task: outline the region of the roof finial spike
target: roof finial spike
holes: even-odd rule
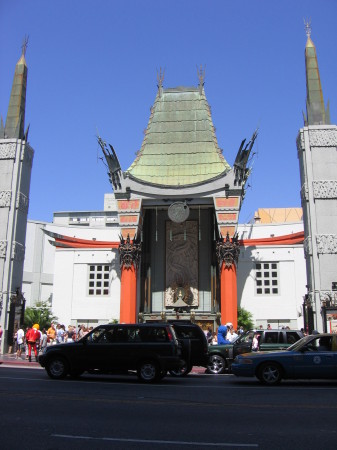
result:
[[[23,40],[23,43],[21,47],[22,49],[22,55],[25,56],[28,45],[29,37],[30,36],[26,35],[25,36]]]
[[[199,80],[199,86],[203,86],[205,81],[205,71],[206,65],[204,65],[204,68],[201,64],[199,69],[198,65],[197,67],[197,71]]]
[[[157,68],[157,80],[158,84],[157,84],[159,92],[159,93],[160,98],[162,94],[163,82],[165,73],[165,69],[162,69],[160,66],[159,72]]]
[[[311,18],[307,19],[304,19],[305,30],[307,38],[310,38],[311,36],[311,30],[312,32],[311,23]]]

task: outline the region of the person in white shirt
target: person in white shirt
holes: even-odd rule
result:
[[[16,359],[21,358],[22,350],[24,350],[24,331],[22,327],[22,326],[18,329],[17,334],[17,350]]]

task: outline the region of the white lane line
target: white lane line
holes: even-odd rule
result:
[[[257,448],[258,444],[229,443],[199,442],[182,441],[160,440],[153,440],[121,438],[115,438],[103,437],[99,438],[97,437],[69,435],[55,434],[50,435],[53,437],[71,439],[94,440],[108,441],[119,442],[140,443],[151,444],[164,444],[181,445],[179,446],[186,445],[202,446],[223,447],[252,447]]]

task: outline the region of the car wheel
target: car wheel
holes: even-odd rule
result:
[[[65,378],[68,373],[69,370],[68,365],[65,359],[60,356],[56,356],[49,360],[48,364],[47,362],[46,369],[48,374],[50,378],[57,379],[61,379]]]
[[[185,376],[192,371],[192,366],[188,365],[186,361],[184,361],[183,365],[176,369],[171,370],[168,372],[172,375],[170,376],[179,377]]]
[[[282,378],[282,370],[280,366],[276,363],[270,362],[271,363],[266,363],[261,366],[258,370],[257,376],[261,383],[268,385],[276,385],[280,383]]]
[[[222,356],[218,355],[211,355],[209,358],[207,366],[207,371],[212,374],[221,374],[225,372],[226,366],[226,362],[224,358]]]
[[[156,363],[153,361],[147,360],[149,361],[145,361],[141,362],[137,370],[137,375],[140,380],[147,383],[151,383],[156,381],[160,379],[161,371]]]

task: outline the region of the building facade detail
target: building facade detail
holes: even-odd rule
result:
[[[317,250],[318,254],[336,254],[337,252],[337,235],[333,234],[323,234],[319,235],[316,235]]]
[[[310,257],[308,256],[312,255],[312,241],[311,236],[307,236],[304,240],[304,252],[306,257]]]
[[[334,129],[321,129],[317,130],[313,129],[315,130],[309,130],[309,135],[310,145],[313,147],[336,147],[337,145],[337,131]]]
[[[237,236],[234,236],[231,240],[228,233],[225,239],[221,238],[216,243],[216,254],[219,267],[220,270],[223,264],[225,267],[229,268],[233,265],[237,265],[240,253],[240,245]]]
[[[11,202],[11,191],[0,191],[0,207],[9,207]]]
[[[29,203],[29,198],[25,195],[21,193],[19,193],[16,203],[16,208],[23,212],[28,213]]]
[[[16,153],[16,143],[12,142],[4,142],[0,143],[0,160],[7,159],[15,159]]]
[[[6,258],[7,246],[7,241],[5,240],[1,240],[0,243],[0,258]]]
[[[308,187],[307,183],[305,183],[302,185],[301,192],[301,197],[302,203],[309,200],[309,194]]]
[[[336,199],[337,197],[337,180],[321,180],[317,181],[313,181],[313,188],[314,198],[321,199]]]
[[[140,260],[141,250],[141,243],[135,240],[131,240],[129,234],[125,240],[121,235],[121,241],[119,247],[120,260],[120,264],[121,268],[126,269],[130,269],[131,267],[138,268]]]

